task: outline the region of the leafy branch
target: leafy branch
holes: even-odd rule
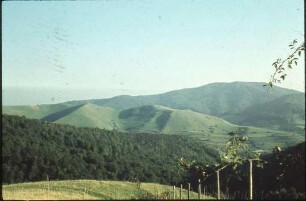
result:
[[[272,65],[275,69],[275,70],[268,83],[263,86],[269,86],[271,89],[274,83],[280,83],[285,80],[286,76],[287,76],[285,67],[287,66],[287,69],[293,69],[291,68],[295,65],[296,67],[298,64],[298,60],[301,55],[304,50],[305,52],[305,42],[304,42],[297,46],[297,41],[296,39],[292,41],[289,46],[293,51],[289,56],[285,59],[278,58]]]
[[[239,137],[237,133],[238,132],[231,132],[227,134],[231,136],[230,138],[226,144],[226,150],[221,159],[225,164],[229,164],[232,166],[233,170],[236,170],[237,166],[248,160],[254,160],[258,161],[257,166],[259,167],[263,167],[263,162],[265,162],[260,159],[260,153],[258,152],[251,152],[247,143],[248,139],[248,137],[247,136],[243,136]]]

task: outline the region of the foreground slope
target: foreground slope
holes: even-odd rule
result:
[[[23,200],[28,199],[43,200],[47,199],[56,200],[95,200],[132,199],[173,199],[173,187],[159,184],[149,183],[130,182],[112,181],[84,180],[67,180],[65,181],[58,181],[26,183],[7,185],[2,186],[3,190],[3,199],[8,200],[16,200],[14,199]],[[194,192],[190,192],[190,199],[195,199],[199,196]],[[182,198],[187,200],[187,190],[182,190]],[[179,189],[176,187],[176,198],[179,198]],[[206,195],[205,199],[212,199],[212,197]]]
[[[173,187],[169,186],[151,183],[128,182],[114,181],[83,180],[67,180],[65,181],[58,181],[27,183],[8,185],[3,185],[3,199],[8,200],[12,200],[16,199],[21,200],[32,200],[30,199],[41,200],[49,199],[56,200],[79,199],[83,200],[94,199],[104,200],[119,199],[173,199]],[[196,199],[198,195],[194,192],[190,192],[190,199]],[[182,198],[187,200],[187,190],[182,190]],[[179,198],[179,189],[176,187],[176,198]],[[205,199],[212,199],[212,197],[206,195]]]

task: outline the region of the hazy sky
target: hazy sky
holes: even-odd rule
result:
[[[85,1],[2,2],[2,42],[3,50],[2,73],[3,105],[54,103],[70,100],[110,97],[123,94],[136,95],[154,94],[182,88],[196,87],[214,82],[249,81],[266,82],[273,72],[272,63],[278,58],[285,58],[291,50],[287,47],[293,39],[304,40],[304,11],[303,0],[200,0],[147,1]],[[304,91],[304,58],[300,58],[300,64],[288,73],[287,80],[279,86]]]

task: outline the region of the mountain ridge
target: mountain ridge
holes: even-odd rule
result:
[[[89,127],[99,127],[104,126],[108,129],[116,129],[129,132],[149,125],[153,133],[160,133],[166,130],[168,121],[172,119],[173,116],[178,114],[178,110],[193,111],[196,116],[200,113],[213,116],[224,119],[228,122],[245,126],[250,126],[277,130],[292,131],[301,133],[305,116],[299,114],[305,110],[305,100],[304,93],[275,86],[268,93],[268,88],[263,87],[264,83],[258,82],[232,82],[230,83],[213,83],[197,87],[177,90],[155,95],[132,96],[124,95],[114,97],[106,99],[97,99],[74,101],[50,105],[38,105],[36,109],[31,106],[3,107],[3,113],[22,116],[23,115],[29,118],[43,119],[51,121],[55,120],[59,123],[68,123],[74,121],[82,126],[88,126],[87,122],[91,122]],[[267,104],[279,104],[278,108],[287,108],[287,112],[282,112],[282,118],[279,118],[279,111],[270,106],[262,107]],[[298,96],[298,101],[293,98],[288,98],[289,95]],[[70,115],[62,116],[58,114],[65,114],[70,111],[73,118]],[[185,122],[182,121],[179,127],[189,122],[186,118]],[[134,114],[142,111],[142,114],[137,118]],[[288,103],[281,100],[288,99],[290,107],[288,109]],[[163,107],[168,109],[168,111],[162,111]],[[146,112],[151,112],[152,118]],[[186,115],[187,113],[179,112],[183,115]],[[287,119],[292,119],[292,121],[284,121]],[[128,118],[132,113],[133,118]],[[192,127],[186,130],[193,130]],[[145,106],[149,106],[146,111]],[[271,122],[271,127],[268,123],[266,122]],[[158,111],[158,115],[154,113]],[[81,107],[87,105],[85,108]],[[134,123],[135,125],[130,127]]]
[[[189,88],[171,91],[162,94],[135,96],[123,95],[105,99],[94,99],[74,102],[74,101],[66,102],[69,104],[80,104],[84,102],[88,102],[99,105],[103,105],[116,108],[121,110],[136,107],[147,105],[154,105],[156,104],[161,105],[175,109],[189,109],[194,111],[217,116],[221,115],[232,110],[237,111],[244,109],[252,104],[266,102],[284,95],[295,93],[303,93],[294,90],[282,88],[275,86],[268,94],[268,88],[263,87],[264,83],[258,82],[233,82],[231,83],[213,83],[193,88]]]

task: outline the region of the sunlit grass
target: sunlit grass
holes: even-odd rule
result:
[[[70,199],[74,200],[81,199],[81,200],[88,199],[104,199],[108,200],[113,199],[147,199],[145,198],[154,199],[160,199],[173,198],[173,187],[171,186],[149,183],[139,183],[115,181],[80,180],[66,180],[64,181],[59,181],[24,183],[8,185],[3,185],[3,199],[8,200],[65,200]],[[198,194],[194,192],[190,192],[190,199],[198,199]],[[182,190],[182,198],[187,199],[187,190]],[[177,186],[176,189],[176,199],[179,199],[180,190]],[[205,196],[206,199],[214,199],[209,196]],[[204,198],[203,194],[201,198]]]

